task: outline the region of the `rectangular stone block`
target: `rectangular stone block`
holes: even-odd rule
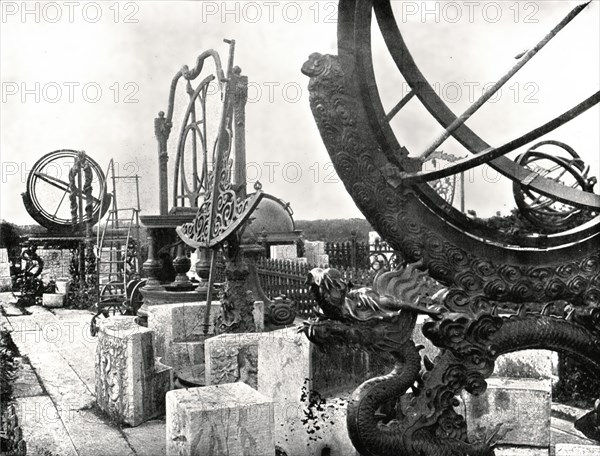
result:
[[[257,390],[258,341],[263,334],[243,333],[241,334],[223,334],[207,339],[205,343],[205,382],[206,386],[239,382],[243,382]],[[268,337],[268,333],[264,333],[264,337]]]
[[[321,241],[304,241],[304,248],[305,252],[311,255],[318,255],[325,254],[325,242]]]
[[[189,368],[190,364],[204,363],[204,340],[214,335],[214,326],[221,311],[221,305],[218,301],[211,303],[210,316],[210,325],[208,334],[204,336],[203,327],[204,316],[206,309],[206,303],[177,303],[154,305],[148,306],[148,328],[152,330],[154,335],[154,344],[156,356],[160,357],[162,362],[177,371],[183,368]]]
[[[70,287],[72,280],[70,279],[59,279],[55,280],[56,288],[57,293],[62,293],[60,294],[68,295]]]
[[[319,261],[319,256],[325,255],[325,243],[321,241],[304,241],[304,248],[305,256],[309,265],[317,266],[321,264]],[[329,261],[327,258],[327,262]]]
[[[596,445],[589,445],[567,444],[556,444],[555,451],[555,456],[600,456],[600,446]]]
[[[170,352],[168,358],[168,362],[163,358],[161,358],[161,362],[173,367],[175,371],[181,368],[187,368],[191,365],[205,364],[205,341],[194,341],[192,342],[173,342],[170,348]]]
[[[316,259],[316,263],[314,264],[321,266],[328,266],[329,264],[329,255],[327,254],[320,254],[315,257]]]
[[[498,357],[495,364],[494,377],[521,378],[548,379],[553,378],[552,363],[552,352],[548,350],[525,350],[517,352],[511,353]]]
[[[205,339],[204,326],[203,328],[205,314],[207,310],[205,301],[198,303],[189,303],[171,304],[171,322],[173,329],[173,341],[178,342],[186,342]],[[217,301],[213,301],[210,306],[209,325],[208,334],[215,334],[215,325],[219,316],[221,315],[221,304]]]
[[[286,328],[269,333],[272,337],[259,340],[258,349],[258,391],[273,400],[274,412],[274,444],[284,449],[288,455],[302,455],[311,456],[315,454],[310,447],[311,441],[302,421],[305,417],[303,394],[306,395],[310,389],[310,341],[302,334],[297,334],[295,330]]]
[[[8,262],[0,261],[0,278],[6,278],[6,277],[10,278],[10,266]]]
[[[484,429],[491,429],[498,424],[502,423],[511,429],[499,443],[506,445],[520,445],[538,447],[550,447],[551,380],[489,378],[487,391],[479,397],[473,396],[464,391],[463,398],[465,405],[469,437],[474,438]]]
[[[295,244],[289,245],[275,245],[270,247],[270,255],[272,259],[293,259],[297,258],[297,248]]]
[[[54,280],[58,277],[65,277],[69,275],[69,268],[72,256],[71,252],[66,249],[38,249],[37,252],[44,262],[44,268],[40,278],[45,281]]]
[[[295,328],[286,328],[266,334],[258,339],[258,390],[274,400],[274,441],[289,455],[320,456],[326,446],[331,456],[352,456],[356,454],[346,430],[346,401],[336,394],[351,391],[369,375],[359,379],[368,369],[368,357],[355,353],[340,351],[326,354],[320,351],[305,338],[304,334],[298,334]],[[311,390],[317,391],[327,401],[321,409],[311,405],[309,397]]]
[[[59,293],[44,293],[42,298],[42,302],[44,307],[55,308],[59,308],[64,306],[65,298],[65,294]]]
[[[12,288],[12,281],[10,277],[0,277],[0,291],[10,291]]]
[[[550,452],[549,448],[522,447],[500,446],[495,449],[495,455],[498,456],[549,456]]]
[[[152,330],[137,325],[135,317],[112,317],[98,322],[99,329],[96,356],[96,378],[95,385],[97,405],[116,421],[134,426],[164,413],[166,392],[172,388],[172,369],[156,361],[154,355]]]
[[[211,385],[235,382],[244,382],[274,400],[275,442],[290,455],[320,455],[323,448],[329,447],[331,456],[345,456],[355,454],[347,433],[345,422],[345,402],[340,394],[346,396],[366,379],[372,377],[373,361],[367,354],[349,349],[325,352],[310,343],[303,334],[298,334],[295,328],[287,328],[265,333],[223,334],[206,340],[206,384]],[[311,409],[311,419],[307,421],[308,393],[311,389],[327,400],[327,405],[321,410]],[[381,371],[389,371],[389,366],[385,366]]]
[[[255,330],[259,333],[264,331],[265,327],[265,305],[263,301],[254,301],[253,308],[252,312],[255,325]]]
[[[213,455],[246,456],[273,456],[275,449],[273,441],[273,401],[244,383],[227,384],[178,390],[167,392],[166,441],[166,456],[204,456]]]

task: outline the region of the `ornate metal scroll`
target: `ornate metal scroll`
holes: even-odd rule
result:
[[[222,313],[220,320],[220,327],[228,332],[250,332],[255,327],[252,316],[252,308],[253,300],[249,298],[245,286],[245,279],[248,274],[240,248],[241,236],[250,216],[263,197],[263,193],[259,184],[255,185],[255,193],[246,196],[245,173],[239,171],[240,166],[245,166],[245,161],[236,156],[236,172],[239,176],[234,185],[232,181],[232,161],[230,157],[234,139],[233,123],[236,119],[236,128],[241,128],[242,132],[236,132],[236,155],[245,154],[243,135],[243,106],[245,102],[246,78],[242,76],[239,67],[233,67],[235,41],[226,41],[231,44],[227,72],[227,78],[222,80],[224,87],[223,110],[213,157],[214,167],[207,176],[206,194],[193,222],[184,224],[176,229],[178,235],[187,245],[197,248],[211,249],[210,269],[207,290],[207,307],[204,320],[204,330],[207,331],[209,326],[209,315],[215,266],[215,251],[222,247],[226,257],[226,275],[227,281],[221,293]]]
[[[206,196],[199,208],[195,220],[176,229],[177,233],[184,242],[192,247],[214,248],[220,244],[236,230],[240,229],[261,200],[263,193],[258,185],[255,192],[249,196],[245,196],[245,186],[241,196],[232,185],[232,160],[230,159],[233,135],[232,126],[234,115],[235,95],[240,72],[239,67],[232,68],[233,50],[232,46],[225,88],[223,110],[217,141],[215,146],[214,169],[209,173]]]

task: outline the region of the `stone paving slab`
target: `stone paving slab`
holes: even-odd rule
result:
[[[68,353],[75,349],[90,349],[93,354],[96,342],[89,333],[89,328],[84,326],[87,322],[82,321],[82,317],[88,317],[84,314],[77,319],[67,320],[57,318],[51,311],[35,316],[21,316],[8,318],[13,333],[12,338],[21,351],[29,352],[51,352],[60,351]]]
[[[13,396],[16,398],[45,395],[44,392],[38,381],[37,377],[30,364],[21,358],[14,358],[18,366],[17,375],[13,387]]]
[[[27,307],[27,310],[33,313],[30,315],[24,315],[8,317],[14,331],[23,332],[42,331],[40,332],[52,331],[56,324],[57,318],[48,310],[37,306]],[[46,327],[50,324],[50,328]]]
[[[68,410],[79,410],[91,407],[95,402],[95,397],[69,365],[60,353],[56,352],[38,353],[29,353],[29,359],[32,366],[42,380],[43,385],[52,399],[59,409]]]
[[[42,455],[46,449],[56,455],[65,456],[78,456],[77,452],[60,418],[54,405],[48,396],[34,396],[32,397],[24,397],[16,399],[16,410],[20,425],[23,431],[23,437],[27,444],[27,451],[28,455]]]
[[[98,416],[94,410],[59,410],[62,419],[65,427],[77,450],[79,456],[136,456],[136,454],[127,442],[119,429]]]
[[[136,427],[122,429],[126,439],[135,452],[139,456],[164,456],[166,453],[166,444],[165,440],[166,426],[165,419],[160,420],[150,420]]]
[[[13,298],[11,293],[10,300],[3,301],[0,296],[0,300],[3,310],[8,317],[12,317],[25,315],[20,307],[16,306],[16,299]]]
[[[61,354],[65,359],[69,365],[91,393],[95,395],[95,350],[86,347],[70,350],[68,353],[61,351]]]

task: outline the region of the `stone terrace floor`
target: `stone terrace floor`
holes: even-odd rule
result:
[[[94,364],[95,360],[96,339],[90,335],[89,326],[92,315],[89,311],[65,309],[48,309],[38,306],[28,307],[29,315],[24,315],[14,304],[12,293],[0,293],[0,303],[3,309],[0,323],[12,330],[12,337],[20,351],[21,358],[19,374],[15,387],[17,411],[30,456],[163,456],[165,452],[165,419],[152,420],[134,428],[118,426],[106,418],[95,406]],[[575,429],[567,416],[575,417],[583,412],[580,410],[553,404],[552,437],[555,443],[593,444]]]

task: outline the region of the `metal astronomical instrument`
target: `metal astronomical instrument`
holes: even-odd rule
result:
[[[336,270],[314,271],[310,284],[322,311],[316,322],[308,322],[303,330],[312,341],[327,347],[351,345],[392,357],[396,368],[387,375],[367,380],[352,393],[347,410],[348,432],[356,449],[363,455],[418,454],[426,456],[493,456],[493,447],[510,429],[490,429],[478,440],[469,438],[465,419],[455,411],[456,398],[463,390],[476,395],[484,393],[498,355],[526,349],[551,349],[581,359],[598,376],[600,368],[600,195],[593,192],[596,179],[575,150],[547,134],[558,134],[557,129],[599,103],[599,91],[536,128],[494,147],[465,123],[541,49],[586,8],[587,4],[578,5],[534,47],[516,57],[517,63],[463,113],[457,116],[435,91],[411,55],[398,26],[390,0],[340,0],[338,12],[338,56],[313,53],[301,69],[310,79],[309,87],[312,112],[337,173],[360,210],[382,238],[406,260],[398,269],[381,273],[369,289],[352,290]],[[487,221],[472,219],[449,203],[446,179],[485,163],[512,181],[518,219],[530,223],[523,231],[508,230]],[[411,156],[403,143],[403,130],[393,131],[389,121],[410,102],[419,102],[444,130],[421,154]],[[410,91],[388,113],[384,110],[373,61],[372,34],[378,32]],[[451,137],[469,154],[442,167],[424,169],[424,164]],[[422,358],[412,338],[419,312],[430,317],[422,333],[443,351],[433,360]],[[592,410],[574,424],[589,437],[600,442],[600,410]],[[426,275],[445,287],[433,296]],[[505,154],[527,147],[514,161]]]
[[[111,203],[111,199],[107,194],[106,179],[100,167],[93,159],[79,151],[67,149],[63,149],[46,154],[35,163],[27,179],[26,192],[22,194],[25,207],[32,218],[51,232],[84,231],[88,223],[95,225],[107,211]]]

